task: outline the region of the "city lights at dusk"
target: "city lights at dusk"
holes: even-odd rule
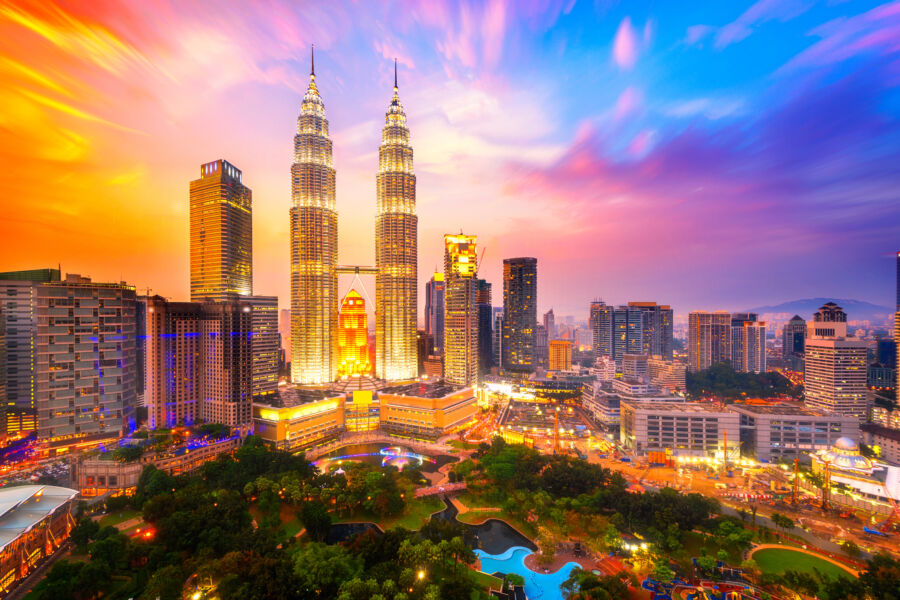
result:
[[[0,525],[0,600],[900,600],[900,1],[764,0],[658,2],[607,0],[182,0],[0,0]]]

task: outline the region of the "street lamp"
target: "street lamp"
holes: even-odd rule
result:
[[[417,577],[420,581],[424,579],[426,574],[424,570],[419,570],[417,574]]]

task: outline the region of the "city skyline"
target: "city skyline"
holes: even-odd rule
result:
[[[292,128],[308,76],[308,47],[315,42],[334,141],[342,264],[372,264],[376,150],[394,56],[403,72],[405,102],[417,154],[420,283],[442,259],[441,235],[462,229],[477,235],[486,254],[480,275],[497,286],[506,256],[535,256],[543,264],[538,310],[586,317],[589,301],[598,297],[615,304],[633,299],[664,299],[682,316],[696,309],[735,309],[809,296],[834,296],[891,305],[892,250],[900,233],[895,162],[900,139],[896,107],[896,38],[900,4],[855,3],[813,7],[767,3],[667,10],[630,5],[596,9],[583,3],[544,6],[490,2],[482,5],[338,8],[332,13],[278,5],[280,20],[246,8],[221,3],[216,28],[190,3],[168,8],[7,5],[0,14],[3,97],[15,120],[1,135],[9,206],[0,223],[11,270],[56,265],[106,281],[123,281],[177,300],[188,298],[188,185],[198,165],[222,158],[240,166],[254,191],[254,285],[289,306],[289,233],[283,214],[290,197],[288,128]],[[637,236],[646,236],[640,252],[619,252]],[[837,176],[816,171],[820,164],[835,164]],[[351,24],[354,36],[341,37],[338,23]],[[341,276],[336,298],[347,292],[349,280]],[[92,41],[88,27],[98,27],[104,34]],[[618,256],[616,261],[595,261],[594,256]],[[170,36],[170,26],[191,35]]]

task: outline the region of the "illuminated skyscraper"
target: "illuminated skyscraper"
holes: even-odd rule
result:
[[[417,375],[416,319],[417,305],[417,247],[416,180],[413,170],[413,154],[405,114],[398,95],[396,60],[393,96],[386,115],[379,155],[379,170],[377,176],[376,257],[376,377],[388,380],[412,379]]]
[[[491,284],[483,279],[476,279],[476,310],[478,317],[478,347],[479,381],[483,380],[484,375],[489,374],[493,363],[493,337],[492,326],[493,314]]]
[[[865,420],[867,410],[867,341],[847,335],[847,315],[837,304],[830,302],[822,306],[809,323],[805,344],[805,364],[804,379],[806,404],[834,414],[851,415]]]
[[[252,296],[241,300],[250,305],[251,313],[251,325],[252,395],[254,399],[263,399],[277,392],[279,364],[278,300],[276,296]]]
[[[198,301],[206,298],[219,301],[234,299],[252,294],[252,191],[242,184],[242,172],[224,160],[217,160],[202,165],[200,178],[190,183],[190,251],[191,301]]]
[[[351,289],[341,303],[338,319],[338,377],[347,377],[371,374],[371,367],[369,355],[367,317],[365,301],[359,293]]]
[[[319,384],[331,382],[336,378],[337,362],[336,349],[337,307],[337,215],[335,203],[335,172],[332,159],[332,147],[324,104],[317,90],[313,61],[308,88],[302,102],[294,143],[294,160],[291,170],[292,179],[291,236],[291,380],[303,384]]]
[[[703,311],[694,311],[689,314],[688,357],[688,369],[693,372],[707,369],[716,364],[731,360],[731,314],[724,311],[709,312]]]
[[[36,391],[37,289],[41,283],[60,282],[60,271],[56,269],[37,269],[0,273],[0,305],[6,329],[6,371],[7,433],[13,434],[36,429],[36,412],[35,395]]]
[[[251,361],[251,354],[266,362],[270,352],[265,347],[274,312],[253,312],[266,306],[261,302],[170,302],[158,295],[140,299],[146,306],[146,379],[145,394],[148,413],[148,424],[151,429],[203,423],[219,423],[246,431],[250,429],[252,397],[255,390],[267,391],[270,382],[264,377],[266,370],[260,370],[256,357]],[[257,342],[251,332],[256,319],[266,322]]]
[[[503,371],[510,374],[528,374],[534,370],[534,330],[537,324],[536,300],[537,284],[537,259],[528,257],[504,259],[503,264],[504,323],[503,336]]]
[[[476,303],[477,281],[477,267],[476,236],[460,234],[456,235],[448,234],[444,236],[445,247],[444,264],[445,304],[444,349],[444,378],[448,383],[465,386],[470,386],[476,383],[478,371],[478,327]]]
[[[134,429],[137,388],[135,379],[137,375],[135,344],[136,334],[136,289],[125,284],[97,283],[78,275],[68,275],[63,281],[43,283],[36,288],[37,335],[36,340],[36,399],[38,439],[49,441],[51,447],[115,438]]]
[[[444,334],[444,273],[440,272],[435,272],[431,280],[426,283],[425,314],[425,332],[433,336],[434,344],[434,352],[439,355],[442,353]]]

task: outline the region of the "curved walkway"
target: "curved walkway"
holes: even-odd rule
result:
[[[776,544],[760,544],[752,549],[747,557],[752,558],[757,551],[768,549],[774,549],[799,552],[810,555],[823,560],[841,568],[857,577],[859,576],[859,572],[846,564],[820,553],[802,548],[795,547]]]

